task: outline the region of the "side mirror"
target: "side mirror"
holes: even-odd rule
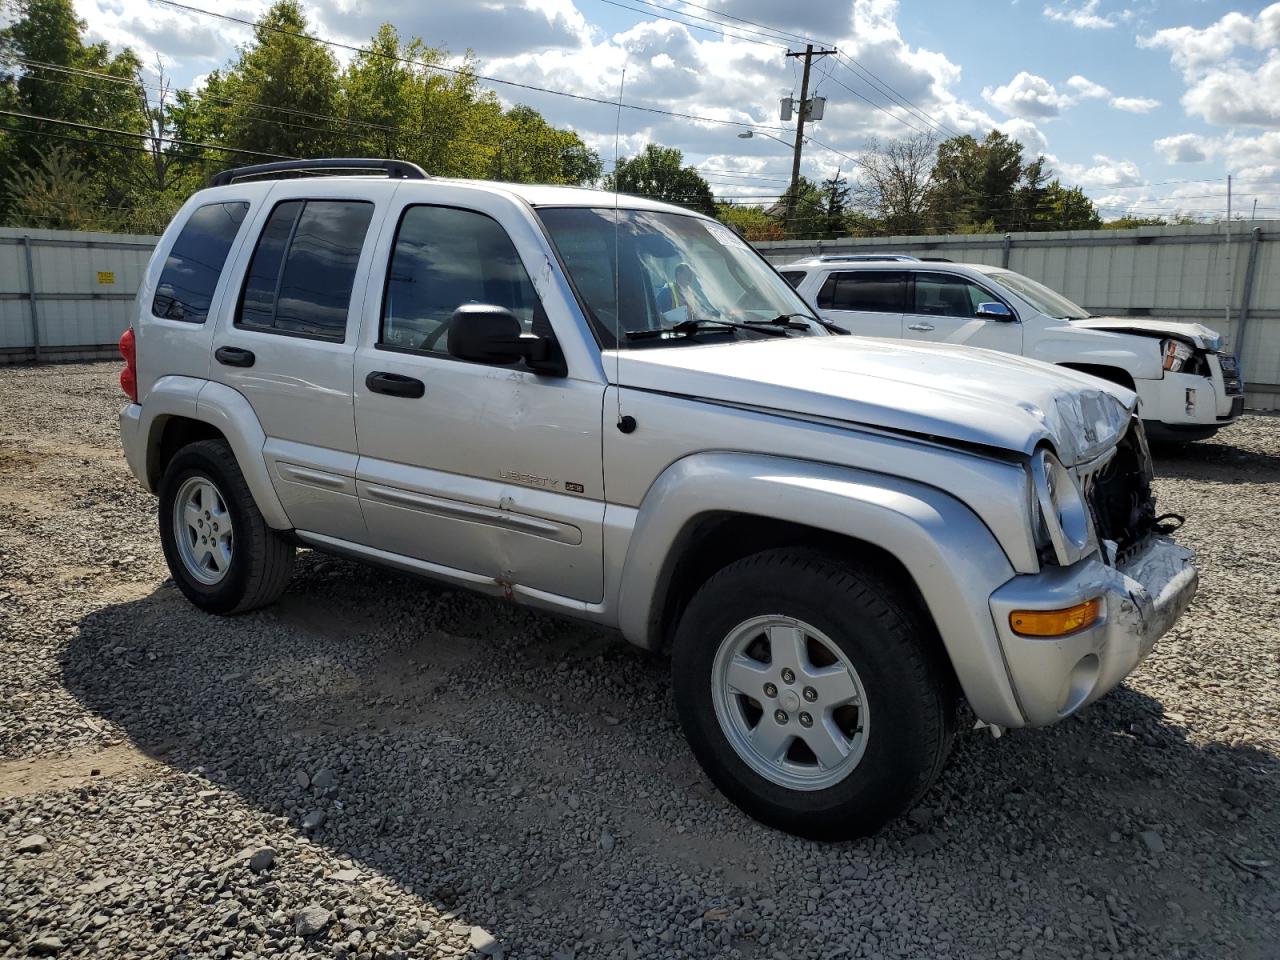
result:
[[[509,365],[524,360],[531,369],[550,375],[567,375],[567,369],[556,343],[552,338],[523,335],[520,323],[511,311],[503,307],[485,304],[464,304],[455,310],[449,321],[447,347],[449,355],[465,361],[495,365]]]
[[[1015,317],[1011,309],[1003,303],[997,302],[984,302],[979,304],[976,313],[976,317],[1001,321],[1013,321]]]

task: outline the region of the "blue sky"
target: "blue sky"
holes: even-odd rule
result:
[[[996,125],[1046,157],[1066,183],[1082,185],[1108,215],[1180,211],[1209,217],[1225,210],[1226,173],[1236,174],[1236,209],[1248,213],[1256,199],[1259,217],[1280,218],[1280,5],[1202,0],[960,0],[899,3],[889,0],[451,0],[303,0],[318,33],[339,41],[361,43],[382,20],[459,54],[472,49],[484,74],[605,99],[615,98],[625,63],[628,102],[722,121],[698,122],[629,110],[623,113],[623,156],[652,141],[681,148],[724,196],[765,198],[782,190],[790,166],[787,148],[762,135],[790,139],[777,118],[777,101],[797,86],[796,63],[784,57],[786,38],[760,36],[778,31],[834,44],[843,54],[815,64],[814,85],[828,99],[827,113],[806,150],[804,172],[815,179],[851,170],[869,142],[911,135],[918,129],[982,134]],[[75,0],[93,35],[116,45],[128,43],[148,58],[158,51],[176,82],[189,86],[230,57],[248,31],[204,16],[175,11],[146,0]],[[615,113],[608,107],[496,86],[505,101],[530,103],[557,123],[572,126],[607,159],[613,155]],[[267,0],[188,0],[193,5],[253,18]],[[737,25],[714,34],[699,17]],[[744,142],[735,135],[754,123],[760,135]],[[892,88],[915,109],[906,109],[883,88]]]

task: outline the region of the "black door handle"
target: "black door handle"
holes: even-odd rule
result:
[[[215,357],[220,364],[237,367],[252,367],[256,359],[255,354],[250,350],[234,347],[222,346],[215,351]]]
[[[373,371],[366,378],[366,386],[370,391],[387,395],[414,399],[422,397],[425,392],[425,386],[422,380],[394,373]]]

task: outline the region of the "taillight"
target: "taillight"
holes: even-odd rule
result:
[[[119,351],[125,362],[125,368],[120,372],[119,381],[122,389],[132,402],[138,403],[138,395],[136,360],[136,345],[134,331],[130,326],[122,335],[119,340]]]

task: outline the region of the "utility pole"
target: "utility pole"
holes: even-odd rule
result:
[[[836,53],[836,49],[815,51],[812,44],[807,44],[804,53],[787,51],[787,58],[803,58],[804,62],[793,159],[791,182],[786,209],[788,232],[794,234],[798,185],[805,123],[810,111],[810,104],[808,96],[811,62],[815,56],[820,57]]]

